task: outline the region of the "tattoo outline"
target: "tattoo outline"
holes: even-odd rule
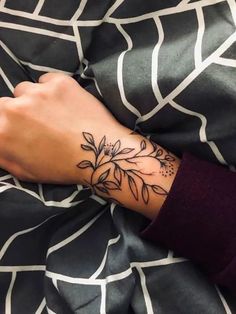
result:
[[[91,133],[83,132],[83,136],[85,143],[80,146],[84,150],[94,154],[94,162],[89,160],[84,160],[77,164],[76,166],[81,169],[92,168],[93,170],[89,183],[87,180],[86,182],[91,188],[93,192],[98,191],[104,193],[111,200],[120,203],[115,199],[109,197],[111,191],[121,191],[121,187],[124,179],[126,179],[131,192],[136,201],[137,201],[141,198],[144,203],[148,204],[150,197],[150,191],[158,195],[166,196],[168,193],[164,188],[157,184],[153,185],[147,183],[142,177],[142,175],[152,175],[148,173],[144,173],[140,170],[132,169],[132,165],[136,164],[135,159],[142,157],[151,157],[158,161],[160,165],[159,173],[165,177],[174,175],[174,165],[175,157],[152,141],[148,140],[152,146],[152,151],[147,154],[147,142],[144,138],[140,142],[140,150],[136,153],[134,148],[124,147],[126,148],[121,148],[121,141],[117,140],[114,144],[108,143],[105,134],[97,145],[94,138]],[[94,182],[94,174],[101,170],[104,165],[109,165],[109,168],[102,172]],[[130,165],[130,169],[124,169],[121,164],[122,161],[127,161]],[[139,191],[136,180],[141,181],[141,191]],[[111,177],[112,175],[112,179],[108,179]]]

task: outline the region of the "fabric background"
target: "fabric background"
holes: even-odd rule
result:
[[[236,165],[236,5],[235,0],[203,0],[199,1],[177,0],[160,1],[128,0],[0,0],[0,96],[11,96],[15,85],[24,80],[36,81],[43,72],[57,71],[72,75],[78,82],[102,101],[121,123],[146,135],[180,156],[183,151],[187,151],[212,162],[224,164],[234,170]],[[188,261],[163,248],[158,248],[140,238],[139,233],[147,223],[144,218],[114,204],[110,205],[81,186],[63,186],[28,184],[21,182],[1,169],[0,174],[0,314],[80,313],[92,314],[101,313],[215,314],[236,313],[236,307],[234,299],[210,283],[196,266]]]

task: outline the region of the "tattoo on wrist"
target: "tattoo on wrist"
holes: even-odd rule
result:
[[[90,186],[94,193],[99,192],[103,193],[112,201],[118,201],[110,196],[111,191],[122,191],[123,182],[127,181],[129,189],[136,201],[141,200],[146,204],[148,204],[150,197],[150,193],[163,196],[168,194],[164,188],[157,184],[149,184],[145,181],[145,177],[154,175],[151,173],[144,172],[137,167],[139,163],[145,162],[145,158],[152,158],[159,162],[159,174],[165,178],[174,175],[175,171],[174,165],[175,157],[165,150],[160,147],[155,143],[144,139],[140,140],[140,146],[139,150],[129,147],[121,148],[121,142],[119,139],[114,143],[108,143],[105,135],[98,144],[91,133],[82,132],[85,142],[80,146],[84,151],[91,152],[91,160],[84,160],[77,164],[77,167],[81,169],[91,168],[92,170],[90,178],[86,183]]]

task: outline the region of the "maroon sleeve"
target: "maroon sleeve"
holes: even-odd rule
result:
[[[143,231],[142,236],[159,244],[163,245],[188,258],[197,263],[206,271],[213,282],[224,286],[228,288],[236,295],[236,174],[222,167],[198,159],[186,153],[183,158],[170,192],[157,218],[153,220],[149,226]]]

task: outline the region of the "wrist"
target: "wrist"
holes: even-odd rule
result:
[[[178,158],[154,143],[124,127],[106,133],[110,135],[98,134],[94,135],[88,132],[83,132],[83,144],[81,144],[82,158],[77,165],[78,171],[83,179],[83,183],[88,185],[92,188],[93,192],[111,200],[120,203],[126,207],[139,212],[150,218],[155,217],[158,213],[168,194],[175,177],[180,162]]]

